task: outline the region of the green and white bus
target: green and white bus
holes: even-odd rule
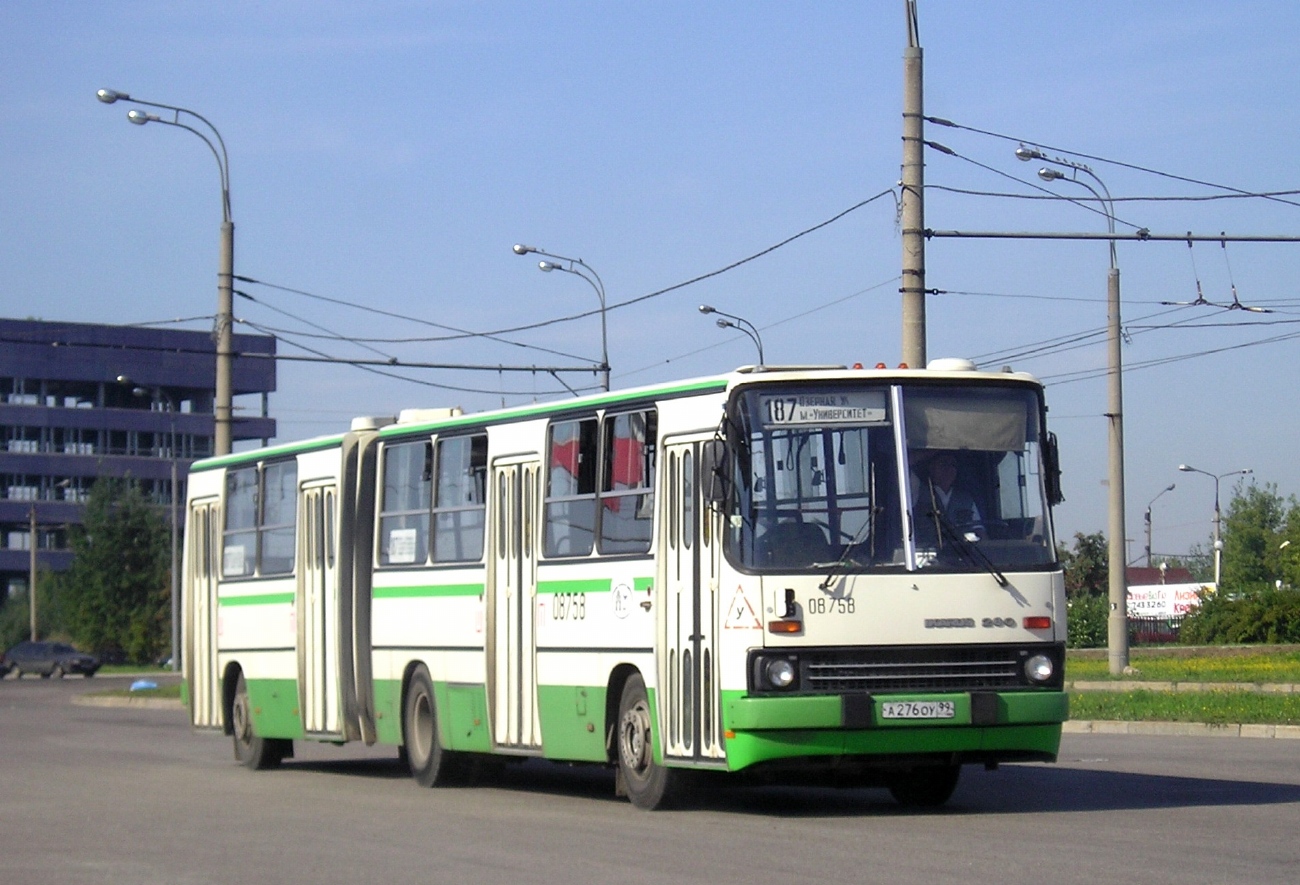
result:
[[[453,782],[484,762],[540,758],[615,767],[616,790],[644,809],[680,802],[699,771],[742,772],[800,782],[832,774],[836,784],[888,787],[903,805],[939,805],[950,797],[962,765],[1055,759],[1068,706],[1063,683],[1066,606],[1050,511],[1060,499],[1057,459],[1039,383],[1026,374],[979,372],[967,361],[947,360],[922,370],[750,367],[725,375],[476,414],[414,409],[395,420],[357,419],[346,433],[196,462],[189,480],[184,551],[183,666],[192,725],[232,735],[237,760],[254,769],[276,766],[301,740],[392,744],[424,786]]]

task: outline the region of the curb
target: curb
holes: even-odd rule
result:
[[[153,709],[165,709],[184,710],[184,705],[177,699],[154,697],[137,697],[105,695],[78,695],[71,698],[74,705],[105,707],[131,707]]]
[[[1063,733],[1076,734],[1140,735],[1151,736],[1178,736],[1289,739],[1300,740],[1300,726],[1294,725],[1250,724],[1212,724],[1188,722],[1157,722],[1086,720],[1067,720],[1062,727]]]
[[[1117,680],[1083,681],[1066,682],[1066,691],[1095,692],[1152,691],[1179,692],[1195,692],[1228,691],[1258,694],[1281,694],[1285,695],[1300,694],[1300,684],[1290,683],[1238,683],[1216,682],[1144,682]]]

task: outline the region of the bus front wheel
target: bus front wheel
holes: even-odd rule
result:
[[[630,801],[636,807],[649,810],[671,807],[681,799],[687,772],[668,768],[655,762],[652,737],[652,721],[644,680],[640,674],[634,674],[625,683],[620,702],[617,735],[619,777]]]

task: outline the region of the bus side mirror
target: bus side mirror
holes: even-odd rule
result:
[[[730,486],[730,468],[728,452],[723,440],[715,438],[704,443],[701,452],[701,491],[703,498],[708,504],[721,507],[729,498]]]
[[[1043,451],[1046,492],[1050,506],[1057,506],[1065,500],[1061,487],[1061,474],[1058,443],[1055,433],[1047,433]]]

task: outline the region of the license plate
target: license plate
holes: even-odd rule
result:
[[[881,711],[882,719],[950,719],[955,717],[955,706],[953,701],[899,701],[895,702],[883,702]]]

